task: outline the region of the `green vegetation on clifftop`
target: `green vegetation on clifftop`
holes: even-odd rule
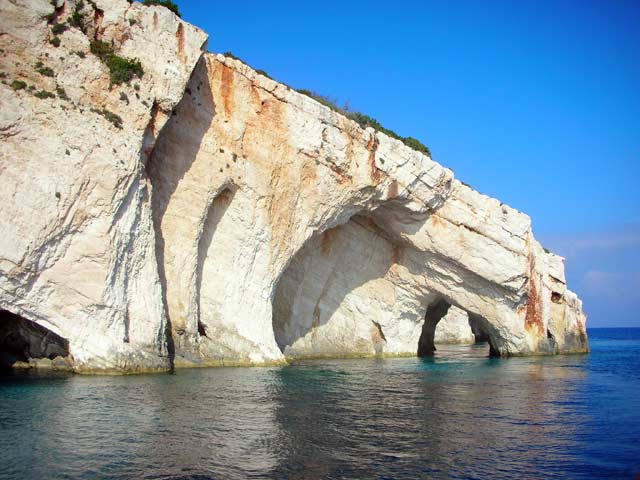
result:
[[[173,1],[169,0],[143,0],[143,4],[148,6],[153,5],[157,5],[162,6],[168,9],[174,13],[179,17],[182,15],[179,12],[178,7]]]
[[[402,142],[409,147],[417,151],[419,151],[431,157],[429,148],[413,137],[402,137],[395,132],[386,128],[375,119],[365,114],[355,111],[350,110],[347,106],[341,108],[332,100],[315,92],[301,88],[298,92],[310,97],[322,104],[358,123],[363,128],[370,127]]]
[[[402,137],[395,132],[386,128],[371,116],[352,110],[347,106],[339,107],[335,101],[329,98],[307,89],[299,89],[298,92],[312,98],[322,104],[356,122],[363,128],[370,127],[402,142],[410,148],[423,153],[431,157],[431,153],[428,147],[426,146],[417,139],[413,137]],[[249,64],[238,57],[228,50],[222,55],[237,60],[247,65]],[[271,78],[264,70],[256,69],[256,73]]]

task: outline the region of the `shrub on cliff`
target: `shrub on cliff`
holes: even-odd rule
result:
[[[110,71],[110,80],[112,84],[129,83],[134,76],[141,78],[144,73],[142,66],[139,60],[126,58],[115,55],[111,55],[107,60],[106,63]]]
[[[230,51],[227,51],[222,54],[226,57],[228,57],[237,60],[242,61],[240,62],[247,63],[245,62],[235,55]]]
[[[41,90],[35,93],[34,92],[34,96],[39,99],[55,98],[55,94],[46,90]]]
[[[143,68],[139,60],[122,57],[115,54],[113,48],[109,43],[97,39],[90,42],[90,51],[103,61],[109,69],[110,73],[110,81],[112,85],[117,85],[123,83],[129,83],[134,76],[142,78],[144,74]]]
[[[39,61],[36,65],[36,71],[40,74],[44,76],[51,77],[53,77],[55,73],[54,72],[50,67],[46,67],[40,62]]]
[[[75,8],[71,16],[69,17],[68,22],[70,26],[77,28],[86,34],[87,32],[87,14],[82,12],[85,6],[83,1],[81,0],[76,3]]]
[[[429,148],[413,137],[404,137],[401,139],[403,143],[413,149],[421,152],[431,157],[431,153]]]
[[[105,108],[99,109],[95,108],[91,108],[91,111],[97,114],[102,116],[116,127],[116,128],[121,129],[123,128],[123,123],[122,118],[118,115],[110,111]]]
[[[19,80],[14,80],[10,85],[12,89],[16,91],[25,89],[27,86],[26,82]]]
[[[102,41],[97,39],[95,39],[90,42],[90,51],[99,58],[104,61],[105,61],[108,56],[114,55],[114,51],[112,46],[107,42]]]
[[[169,0],[143,0],[142,4],[149,6],[153,5],[157,5],[162,6],[168,9],[174,13],[179,17],[182,15],[179,12],[178,7],[173,1]]]
[[[58,35],[64,33],[68,28],[67,24],[62,23],[58,23],[54,25],[53,26],[51,30],[54,35]]]

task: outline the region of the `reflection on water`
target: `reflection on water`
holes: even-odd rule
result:
[[[586,356],[519,358],[504,360],[486,358],[486,346],[440,348],[433,359],[328,360],[301,362],[289,367],[182,370],[175,374],[126,377],[36,376],[17,375],[0,379],[0,447],[3,454],[0,478],[293,478],[576,478],[631,477],[638,466],[640,431],[638,381],[606,372],[606,361],[626,362],[640,353],[640,339],[622,359],[617,349],[613,359],[597,352],[597,338],[591,337],[594,354]]]

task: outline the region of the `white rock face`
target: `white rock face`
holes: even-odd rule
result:
[[[142,79],[133,81],[140,89],[125,85],[110,87],[108,68],[89,51],[90,36],[73,27],[60,35],[61,45],[56,48],[49,41],[51,28],[43,18],[54,10],[47,0],[0,1],[2,24],[0,70],[6,74],[6,84],[0,84],[0,170],[2,178],[0,228],[5,233],[0,240],[0,307],[34,321],[68,340],[77,370],[152,370],[169,368],[165,336],[166,320],[156,258],[150,204],[150,186],[146,176],[144,148],[150,148],[174,105],[178,103],[207,35],[177,18],[166,9],[117,0],[97,0],[98,11],[85,2],[87,32],[97,32],[101,40],[113,43],[118,54],[140,59],[145,72]],[[65,21],[75,10],[74,2],[58,2],[57,21]],[[106,109],[121,117],[121,130],[91,109]],[[23,81],[37,90],[10,88],[13,80]],[[51,77],[38,72],[37,61],[52,70]],[[35,91],[50,91],[55,98],[37,98]],[[138,20],[132,27],[128,19]]]
[[[366,130],[307,97],[258,74],[241,62],[221,56],[206,55],[195,71],[184,98],[159,139],[149,166],[153,188],[154,215],[167,288],[168,311],[173,330],[178,364],[269,362],[287,357],[384,354],[415,355],[422,338],[427,354],[439,316],[429,316],[429,307],[443,301],[467,311],[488,336],[494,353],[505,355],[583,350],[587,348],[581,307],[564,285],[561,258],[545,253],[532,236],[529,218],[493,199],[483,196],[453,179],[453,173],[419,153],[371,129]]]
[[[465,311],[451,305],[445,317],[438,323],[436,327],[434,340],[436,344],[471,344],[475,343],[475,337],[469,322],[469,316]]]
[[[98,11],[87,5],[87,34],[73,28],[61,34],[58,49],[49,44],[50,28],[42,18],[53,10],[47,1],[0,2],[3,24],[1,71],[7,73],[7,85],[0,85],[0,170],[2,177],[0,227],[9,234],[0,239],[0,308],[42,325],[66,341],[75,371],[134,371],[166,369],[172,366],[281,363],[285,357],[430,354],[438,321],[457,306],[488,336],[494,354],[509,355],[587,351],[585,320],[578,298],[566,288],[561,257],[545,253],[532,234],[529,217],[456,181],[452,172],[399,142],[369,128],[365,130],[313,100],[259,74],[237,60],[201,52],[207,36],[163,8],[116,0],[97,1]],[[109,73],[104,64],[87,50],[92,35],[113,43],[119,55],[140,59],[146,74],[131,85],[109,87]],[[9,85],[15,78],[53,92],[61,86],[69,98],[38,99],[29,89],[14,90]],[[121,130],[91,109],[106,109],[122,117]],[[59,2],[58,21],[66,19],[75,9],[73,2]],[[55,71],[52,78],[36,72],[38,60]]]

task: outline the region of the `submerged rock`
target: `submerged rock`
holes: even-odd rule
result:
[[[566,288],[562,258],[544,251],[533,236],[529,217],[456,181],[452,172],[397,140],[348,119],[312,99],[258,73],[238,60],[203,52],[207,36],[166,9],[117,0],[99,0],[80,9],[84,22],[59,34],[60,46],[52,45],[52,24],[67,21],[77,10],[76,2],[59,2],[55,11],[47,1],[0,1],[3,25],[1,69],[7,81],[0,85],[0,168],[2,179],[0,225],[6,234],[0,240],[0,307],[46,329],[68,342],[69,358],[76,372],[95,372],[164,370],[178,366],[280,363],[287,357],[432,354],[437,323],[454,306],[462,310],[487,338],[495,355],[513,355],[588,351],[585,322],[579,299]],[[120,58],[140,61],[143,77],[116,85],[106,63],[90,51],[90,41],[106,42]]]

